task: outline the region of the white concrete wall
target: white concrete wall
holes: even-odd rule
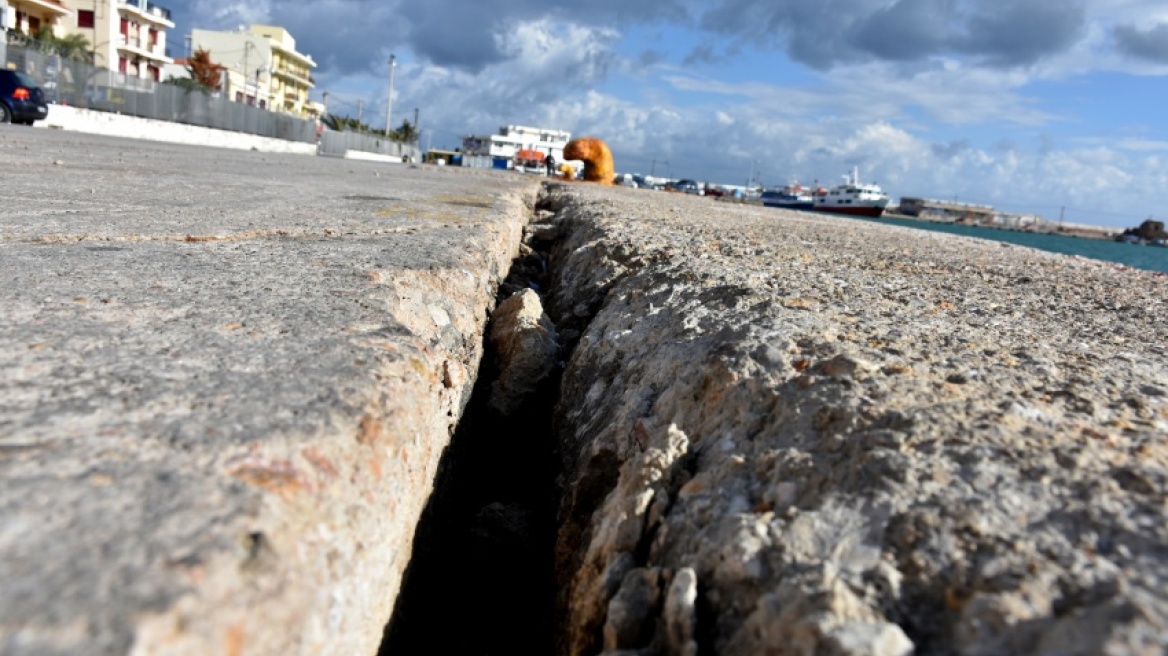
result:
[[[142,139],[165,142],[259,151],[312,155],[316,154],[317,148],[315,144],[290,141],[242,133],[141,118],[58,105],[50,105],[47,119],[37,122],[35,126],[111,136]]]

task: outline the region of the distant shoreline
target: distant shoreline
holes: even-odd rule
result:
[[[1107,240],[1114,240],[1116,235],[1122,232],[1122,228],[1110,228],[1102,226],[1094,227],[1080,226],[1070,227],[1060,226],[1056,224],[1048,224],[1051,229],[1041,229],[1031,230],[988,224],[940,220],[901,214],[886,211],[880,218],[886,218],[944,224],[962,225],[977,228],[1039,234],[1048,234],[1079,238]]]
[[[1042,229],[1026,229],[988,224],[936,219],[886,211],[877,219],[884,218],[914,221],[936,224],[962,225],[971,227],[1025,233],[1058,235],[1070,237],[1110,241],[1123,232],[1123,228],[1116,227],[1075,225],[1069,226],[1050,223],[1044,223]],[[758,201],[751,199],[737,199],[730,197],[717,199],[722,201],[756,205],[762,205]],[[830,212],[809,210],[796,210],[800,211],[809,211],[819,214],[834,214]]]

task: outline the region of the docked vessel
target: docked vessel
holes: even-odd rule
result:
[[[813,209],[814,199],[809,190],[795,182],[778,189],[768,189],[762,192],[759,199],[764,206],[786,209],[805,210]]]
[[[814,194],[813,209],[817,211],[871,217],[880,217],[889,203],[889,198],[878,185],[871,183],[859,183],[858,168],[854,168],[850,176],[845,176],[846,182],[827,189],[817,189]]]

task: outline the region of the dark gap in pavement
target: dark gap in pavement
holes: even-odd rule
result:
[[[449,654],[547,655],[554,651],[554,553],[559,495],[555,482],[559,461],[552,418],[559,395],[560,367],[511,416],[503,417],[489,407],[492,382],[499,376],[487,326],[484,337],[484,355],[471,399],[440,462],[436,484],[416,530],[412,554],[390,622],[386,628],[378,656]],[[499,292],[499,301],[532,282],[543,295],[550,277],[547,264],[552,242],[526,240],[535,251],[524,250]]]

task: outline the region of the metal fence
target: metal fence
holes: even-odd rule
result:
[[[318,149],[318,154],[341,157],[350,150],[380,154],[395,157],[409,158],[409,161],[418,162],[420,157],[419,149],[414,144],[393,141],[380,136],[348,131],[339,132],[333,131],[326,131],[321,134],[321,139]]]
[[[49,102],[95,110],[257,135],[304,143],[315,143],[317,139],[316,121],[270,111],[196,90],[192,91],[170,84],[163,84],[60,57],[56,54],[43,52],[8,39],[6,61],[0,61],[0,67],[11,68],[28,73],[42,85]]]

